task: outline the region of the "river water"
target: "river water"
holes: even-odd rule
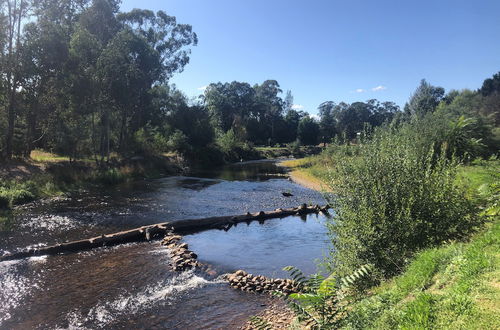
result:
[[[295,216],[271,220],[261,223],[239,224],[228,231],[212,230],[185,236],[183,240],[198,254],[198,259],[212,268],[212,274],[190,271],[179,273],[171,271],[168,265],[169,259],[166,249],[157,242],[135,243],[72,254],[38,257],[0,263],[0,329],[167,329],[236,328],[265,307],[270,301],[266,295],[244,293],[232,289],[218,277],[227,272],[243,269],[251,273],[279,277],[287,276],[281,269],[288,265],[295,265],[310,274],[316,270],[314,259],[321,259],[329,250],[323,215],[309,215],[304,217]],[[236,214],[296,206],[302,203],[325,204],[321,194],[293,183],[284,176],[284,170],[271,161],[258,161],[230,165],[215,171],[200,172],[190,177],[179,176],[153,180],[142,180],[105,190],[83,192],[70,199],[31,206],[15,212],[15,216],[0,230],[0,254],[35,245],[43,245],[99,235],[164,221]],[[293,197],[283,197],[281,192],[291,192]]]

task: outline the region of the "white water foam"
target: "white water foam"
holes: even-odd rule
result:
[[[146,309],[158,303],[170,300],[180,293],[202,287],[210,284],[223,283],[224,281],[221,277],[210,281],[194,274],[193,270],[189,270],[167,281],[163,281],[159,282],[155,285],[147,286],[143,291],[138,294],[118,297],[118,299],[98,305],[90,309],[87,315],[85,316],[78,312],[73,312],[66,316],[70,323],[68,329],[86,329],[85,324],[90,322],[93,328],[97,327],[104,328],[124,314],[134,314]]]

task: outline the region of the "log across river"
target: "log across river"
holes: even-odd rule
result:
[[[44,255],[52,255],[61,253],[76,252],[106,246],[111,246],[125,243],[149,240],[160,238],[164,236],[167,232],[184,233],[191,233],[211,229],[222,229],[227,230],[235,224],[244,222],[261,221],[274,218],[280,218],[293,215],[302,215],[321,212],[327,212],[330,206],[309,206],[302,204],[301,206],[293,208],[281,208],[271,211],[262,211],[255,213],[247,213],[242,215],[224,216],[195,219],[170,221],[146,226],[110,234],[101,235],[96,237],[63,243],[49,246],[33,248],[5,255],[0,257],[0,261],[14,260],[28,257]]]

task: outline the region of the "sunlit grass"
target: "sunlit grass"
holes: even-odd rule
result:
[[[30,155],[31,159],[37,162],[46,162],[50,163],[59,162],[69,161],[69,157],[65,156],[58,155],[53,153],[41,150],[33,150]]]

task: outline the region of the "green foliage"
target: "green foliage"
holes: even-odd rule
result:
[[[229,154],[233,153],[236,149],[241,147],[242,143],[238,138],[235,133],[234,130],[230,129],[226,133],[222,133],[217,137],[216,142],[216,143],[224,153],[229,155]]]
[[[179,130],[175,130],[169,137],[167,145],[169,150],[182,152],[186,151],[189,147],[188,141],[188,137],[181,131]]]
[[[250,146],[247,142],[243,142],[235,133],[233,129],[231,129],[225,133],[219,133],[219,135],[216,139],[216,144],[222,153],[223,157],[226,162],[231,162],[240,161],[243,159],[256,159],[258,156],[258,152]]]
[[[300,286],[300,292],[284,296],[289,306],[295,313],[299,321],[303,324],[312,329],[335,329],[341,326],[350,306],[354,301],[352,293],[352,289],[359,284],[359,282],[371,272],[372,267],[368,265],[364,265],[349,275],[340,279],[332,274],[326,278],[318,273],[307,277],[297,268],[290,266],[283,268],[290,273],[290,277]]]
[[[308,116],[304,116],[300,121],[298,125],[297,132],[297,137],[299,142],[303,145],[314,145],[318,144],[318,141],[320,130],[319,124],[312,118]]]
[[[170,140],[171,139],[167,140],[164,135],[160,133],[157,129],[153,128],[140,128],[134,135],[134,140],[137,146],[137,150],[145,154],[150,155],[159,155],[162,153],[167,151],[171,146]],[[176,142],[179,137],[175,136],[173,141]],[[177,131],[173,134],[175,134],[179,131]]]
[[[440,87],[433,86],[424,79],[422,79],[420,84],[415,91],[411,97],[409,101],[405,106],[404,110],[406,114],[411,116],[422,117],[428,113],[432,113],[436,108],[444,95],[444,89]]]
[[[378,130],[368,142],[357,147],[357,157],[345,156],[341,152],[333,154],[330,184],[336,195],[329,197],[329,202],[336,211],[336,217],[328,224],[333,245],[334,251],[332,268],[342,276],[364,264],[373,264],[382,276],[390,276],[399,272],[414,253],[423,248],[438,244],[444,241],[464,237],[476,228],[480,222],[476,214],[476,209],[472,201],[466,197],[466,190],[456,185],[456,175],[457,161],[446,157],[446,149],[436,147],[424,136],[420,135],[418,122],[412,122],[396,129],[386,128]]]
[[[0,209],[6,209],[11,207],[17,205],[29,202],[36,198],[36,190],[33,182],[17,183],[14,181],[5,181],[0,183]]]

